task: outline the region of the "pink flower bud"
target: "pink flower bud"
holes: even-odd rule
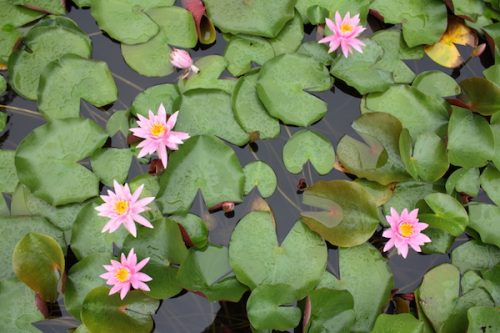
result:
[[[191,57],[187,51],[179,49],[174,48],[171,53],[170,56],[170,61],[173,66],[178,68],[181,69],[187,69],[192,72],[196,73],[200,70],[195,66],[194,67],[193,62]]]

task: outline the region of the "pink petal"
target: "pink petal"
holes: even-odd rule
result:
[[[176,123],[179,111],[173,113],[169,118],[166,124],[166,127],[170,130],[172,130],[174,127]]]
[[[123,300],[129,291],[130,289],[130,285],[129,283],[125,283],[120,292],[120,298]]]
[[[149,258],[150,257],[146,258],[139,262],[135,267],[136,272],[140,271],[149,261],[151,259]]]
[[[141,184],[136,190],[133,194],[131,200],[132,202],[136,202],[142,192],[144,188],[144,184]]]
[[[142,216],[138,215],[134,217],[134,220],[138,223],[144,226],[149,228],[153,228],[153,225],[146,219]]]
[[[394,247],[394,241],[391,239],[389,239],[385,245],[383,249],[384,253],[385,252],[389,250]]]

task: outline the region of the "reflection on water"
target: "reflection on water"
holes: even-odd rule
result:
[[[264,161],[274,169],[278,177],[278,190],[267,201],[276,216],[278,238],[281,242],[298,218],[302,206],[301,194],[297,193],[297,184],[302,177],[309,185],[319,180],[336,179],[347,179],[346,175],[335,170],[324,176],[319,176],[308,164],[301,174],[294,175],[287,172],[282,161],[282,148],[287,140],[298,128],[282,125],[281,136],[271,141],[259,141],[254,151],[248,146],[234,148],[243,166],[256,159]],[[156,332],[245,332],[249,330],[244,313],[245,303],[238,304],[209,302],[201,297],[188,292],[175,298],[164,301],[155,317]],[[121,57],[119,44],[114,42],[100,31],[88,10],[80,10],[73,8],[69,14],[93,40],[93,59],[106,61],[114,75],[119,91],[119,99],[109,110],[127,109],[139,92],[154,85],[176,81],[179,74],[175,73],[163,78],[147,78],[138,74],[128,67]],[[338,80],[332,90],[315,95],[328,102],[328,112],[324,119],[310,127],[331,139],[335,148],[342,136],[346,134],[357,136],[349,126],[359,115],[360,98],[350,94],[351,90]],[[406,261],[397,256],[390,258],[390,265],[395,277],[395,286],[401,293],[413,291],[420,282],[424,273],[432,267],[449,260],[448,255],[421,255],[411,252]],[[10,94],[4,98],[3,104],[11,104],[8,132],[0,141],[0,148],[5,149],[14,149],[19,141],[35,128],[44,123],[41,116],[35,112],[25,112],[18,109],[36,110],[36,104]],[[228,218],[221,212],[208,215],[202,199],[199,195],[193,205],[193,212],[207,218],[211,229],[210,240],[214,243],[227,245],[232,231],[238,220],[248,212],[257,195],[255,191],[246,197],[244,202],[236,207],[234,216]],[[76,322],[64,317],[56,322],[37,325],[45,332],[64,332]],[[83,102],[82,113],[103,125],[110,114]],[[195,59],[211,54],[223,54],[225,46],[222,36],[218,35],[217,44],[205,49],[198,49],[192,53]],[[458,80],[472,76],[481,76],[483,67],[476,57],[461,70]],[[431,69],[438,69],[452,75],[452,70],[444,69],[426,58],[417,62],[407,62],[416,73]],[[338,276],[338,264],[337,251],[332,248],[329,252],[328,270]],[[132,177],[146,171],[146,167],[133,162]],[[122,137],[113,137],[113,146],[122,147],[126,145],[126,140]],[[305,38],[312,39],[315,33],[312,29],[308,29],[309,35]],[[458,242],[462,242],[466,239],[462,237]]]

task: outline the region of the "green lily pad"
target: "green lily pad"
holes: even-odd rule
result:
[[[475,0],[452,0],[453,7],[453,11],[457,16],[466,17],[472,21],[476,21],[478,17],[484,13],[485,6],[484,2]]]
[[[2,26],[0,24],[0,65],[7,65],[9,57],[14,50],[15,47],[19,40],[23,35],[17,28],[12,25],[6,24]],[[2,81],[5,83],[0,84],[3,88],[2,90],[0,87],[0,93],[4,93],[6,86],[5,79],[0,79]],[[0,19],[0,22],[5,22]],[[0,1],[0,6],[2,6],[1,3]],[[1,7],[0,8],[5,9]]]
[[[179,150],[171,154],[168,167],[160,177],[160,190],[156,200],[165,214],[187,212],[198,191],[201,190],[204,199],[208,207],[226,201],[241,202],[244,188],[244,174],[238,159],[233,150],[217,138],[209,136],[197,136],[190,139],[180,146]]]
[[[339,248],[339,257],[340,281],[342,288],[350,292],[354,300],[354,310],[356,315],[356,319],[351,331],[356,332],[367,332],[372,328],[378,314],[382,312],[388,303],[393,285],[393,276],[386,261],[381,255],[379,251],[369,244],[366,243],[359,246],[350,248]],[[370,283],[367,283],[367,277],[370,277]]]
[[[0,259],[0,263],[3,268],[0,272],[0,280],[10,278],[15,276],[12,266],[12,255],[17,242],[30,232],[37,232],[49,235],[56,239],[61,247],[65,247],[66,245],[64,239],[63,232],[45,219],[37,216],[28,216],[10,217],[6,216],[4,217],[0,217],[0,233],[10,236],[4,239],[1,244]]]
[[[471,110],[480,114],[487,116],[493,115],[495,113],[500,109],[500,87],[486,79],[474,77],[476,78],[468,78],[460,82],[463,94],[463,100]]]
[[[350,12],[352,16],[358,13],[360,14],[360,18],[361,24],[366,25],[366,18],[368,14],[369,8],[368,9],[371,0],[358,0],[354,1],[350,0],[338,0],[334,1],[326,0],[297,0],[296,7],[297,10],[300,14],[305,23],[309,23],[308,17],[307,13],[308,9],[314,6],[319,6],[327,9],[331,16],[338,10],[343,16],[348,12]]]
[[[487,79],[491,82],[497,84],[495,85],[500,86],[500,64],[498,64],[490,67],[489,67],[483,71],[483,73],[486,79]]]
[[[158,177],[154,175],[147,173],[143,174],[139,175],[132,179],[129,183],[131,190],[136,191],[139,186],[144,185],[143,191],[141,197],[156,197],[158,193],[160,187]]]
[[[160,105],[163,104],[166,110],[171,114],[177,111],[180,101],[180,96],[176,86],[172,84],[161,84],[148,88],[137,95],[132,105],[130,110],[132,114],[136,115],[140,114],[147,117],[150,109],[155,115]]]
[[[0,195],[0,216],[9,216],[10,214],[10,210],[6,202],[4,196],[3,198],[3,194],[1,197]]]
[[[500,114],[496,114],[491,117],[490,122],[490,127],[492,131],[494,139],[495,144],[494,145],[494,153],[492,159],[493,164],[495,165],[497,169],[500,169]]]
[[[302,20],[300,15],[295,15],[295,17],[287,23],[277,36],[269,40],[272,47],[276,56],[287,53],[292,53],[296,51],[300,46],[304,36],[304,28]]]
[[[10,193],[14,192],[18,183],[18,180],[14,160],[15,162],[15,151],[9,150],[0,150],[0,193],[4,192],[5,193]]]
[[[414,146],[408,130],[403,129],[399,139],[399,143],[401,158],[408,172],[416,179],[421,179],[425,181],[432,182],[436,181],[445,175],[449,167],[448,157],[446,149],[446,144],[439,136],[434,133],[430,132],[419,135],[416,139]]]
[[[209,231],[206,222],[196,215],[192,214],[188,214],[184,215],[180,215],[172,216],[170,218],[178,223],[184,230],[189,238],[189,240],[194,248],[204,250],[208,245],[208,237]]]
[[[280,331],[295,327],[299,324],[301,317],[301,311],[295,306],[291,306],[296,300],[294,293],[294,289],[290,286],[286,284],[275,284],[273,285],[265,285],[259,286],[253,290],[247,302],[247,310],[248,318],[253,328],[260,330],[271,329],[280,330]]]
[[[0,0],[0,7],[2,10],[0,13],[0,22],[2,22],[2,25],[11,25],[17,27],[19,27],[31,22],[45,15],[46,14],[23,7],[15,5],[12,0]]]
[[[272,168],[267,164],[261,161],[255,161],[246,165],[243,170],[245,175],[245,185],[244,189],[245,195],[249,194],[254,187],[257,187],[261,195],[265,198],[269,197],[273,194],[276,189],[277,185],[277,178]]]
[[[33,290],[40,295],[43,300],[50,302],[56,302],[58,295],[59,286],[65,267],[64,255],[60,246],[54,238],[44,234],[30,232],[21,239],[15,246],[12,258],[13,269],[17,277]]]
[[[106,130],[109,136],[113,136],[117,133],[120,132],[123,136],[127,137],[129,130],[129,116],[130,112],[127,110],[119,110],[114,112],[108,120],[106,124]]]
[[[490,307],[478,306],[470,308],[467,312],[467,317],[469,322],[467,330],[468,333],[494,333],[500,329],[500,311],[496,308]]]
[[[98,62],[89,60],[73,54],[68,54],[53,62],[47,65],[40,78],[38,101],[38,108],[45,118],[51,120],[55,119],[74,118],[79,117],[80,111],[80,98],[98,107],[104,106],[113,103],[117,98],[117,88],[110,70],[105,62]]]
[[[449,233],[454,236],[458,236],[464,232],[469,222],[469,219],[467,213],[461,204],[455,198],[443,193],[432,193],[427,195],[424,199],[427,204],[432,210],[435,213],[421,213],[419,217],[421,220],[427,223],[432,227],[439,228]]]
[[[227,248],[213,245],[209,245],[205,251],[190,251],[185,261],[180,268],[177,277],[184,288],[193,291],[200,292],[211,301],[220,300],[224,300],[238,302],[247,288],[236,279],[229,264],[229,256]]]
[[[360,178],[358,178],[353,181],[362,186],[367,192],[371,194],[374,199],[377,206],[381,206],[388,202],[391,198],[394,192],[394,187],[392,184],[386,185],[382,185],[376,182],[375,182]]]
[[[403,127],[408,129],[412,138],[416,138],[419,135],[428,132],[434,132],[443,138],[446,133],[446,127],[448,120],[448,112],[444,100],[438,100],[432,96],[428,96],[421,92],[417,89],[406,85],[391,86],[387,91],[380,93],[376,93],[370,94],[362,100],[362,113],[375,112],[383,112],[388,113],[400,120]]]
[[[192,136],[197,135],[215,135],[236,145],[242,146],[248,142],[249,136],[240,126],[236,121],[231,106],[231,96],[225,92],[220,90],[208,90],[199,89],[186,92],[182,95],[182,100],[176,126],[176,130],[187,132]]]
[[[251,71],[253,63],[260,65],[262,65],[267,61],[275,56],[274,50],[269,42],[262,38],[250,36],[238,36],[230,40],[225,50],[224,56],[228,63],[228,71],[235,76],[239,76]]]
[[[10,85],[16,92],[27,99],[34,100],[38,98],[39,79],[46,66],[50,63],[66,54],[74,54],[86,58],[90,58],[92,50],[90,38],[80,30],[76,23],[68,18],[62,17],[49,17],[39,22],[34,28],[32,28],[24,39],[22,47],[14,52],[11,56],[8,64]]]
[[[471,240],[459,246],[453,250],[451,257],[453,265],[459,268],[461,273],[468,271],[488,270],[500,262],[500,249],[492,245],[484,244],[477,240]]]
[[[88,7],[92,6],[91,5],[91,1],[93,0],[72,0],[72,2],[76,4],[79,8]]]
[[[439,0],[424,0],[415,2],[411,2],[403,0],[374,0],[371,5],[370,8],[378,12],[384,18],[384,22],[393,24],[402,23],[402,30],[405,41],[411,47],[424,44],[426,45],[436,43],[445,31],[447,26],[447,10],[445,4]]]
[[[364,114],[352,124],[353,129],[363,138],[366,143],[363,143],[349,136],[344,136],[340,141],[337,147],[337,155],[340,162],[347,172],[362,178],[366,178],[384,185],[394,182],[405,180],[409,178],[399,155],[399,137],[402,130],[401,123],[394,117],[390,115],[376,112]]]
[[[412,315],[408,313],[403,313],[401,314],[390,315],[388,314],[382,314],[378,316],[372,331],[370,333],[398,333],[402,332],[409,333],[423,333],[424,323],[418,320]]]
[[[272,59],[265,63],[260,72],[260,76],[257,85],[257,91],[259,98],[266,108],[270,115],[281,120],[286,124],[301,126],[308,126],[322,118],[327,111],[327,104],[323,101],[306,92],[318,92],[325,91],[331,88],[332,82],[327,70],[324,66],[313,59],[303,55],[295,54],[285,54]]]
[[[120,184],[124,183],[127,178],[133,155],[130,149],[106,148],[96,151],[91,157],[91,166],[96,175],[101,179],[102,183],[109,187],[113,186],[113,181],[115,180]]]
[[[39,311],[36,305],[34,292],[23,283],[16,279],[2,279],[0,282],[0,307],[3,309],[0,314],[0,320],[2,324],[2,329],[9,332],[26,333],[36,333],[40,331],[31,324],[31,323],[44,319],[43,315]]]
[[[99,192],[98,185],[98,178],[91,172],[77,162],[90,155],[97,149],[103,145],[107,138],[106,132],[90,119],[75,119],[56,120],[37,128],[21,141],[17,148],[15,163],[19,181],[28,187],[33,194],[43,199],[52,205],[59,205],[71,203],[82,202],[89,198],[96,196]]]
[[[86,257],[71,267],[69,271],[65,286],[64,301],[65,309],[76,318],[80,320],[80,313],[83,301],[88,293],[95,288],[105,285],[105,280],[99,277],[99,275],[107,271],[103,268],[103,265],[109,265],[112,258],[111,254],[102,254],[98,253]]]
[[[195,23],[192,14],[184,8],[175,6],[169,6],[167,7],[159,7],[153,8],[147,11],[148,16],[160,27],[160,33],[164,33],[168,44],[174,46],[184,48],[192,48],[196,46],[198,40],[196,30]]]
[[[303,167],[307,161],[311,162],[315,169],[319,174],[324,175],[328,173],[333,169],[335,161],[335,154],[334,149],[329,139],[317,132],[309,130],[300,130],[294,134],[285,144],[283,150],[283,158],[285,166],[289,172],[296,174],[302,171]]]
[[[152,222],[155,229],[139,227],[137,238],[130,235],[126,238],[123,244],[122,252],[127,253],[130,249],[134,249],[139,258],[143,258],[150,257],[151,259],[142,271],[153,278],[148,284],[151,290],[145,293],[156,299],[164,299],[172,297],[179,293],[182,289],[176,277],[178,269],[176,267],[183,263],[186,258],[188,253],[183,241],[178,225],[174,221],[167,219],[161,219]]]
[[[378,225],[378,215],[377,206],[372,196],[360,185],[353,182],[342,180],[336,180],[334,181],[320,181],[307,188],[304,194],[304,203],[321,209],[321,216],[318,213],[302,212],[304,222],[314,231],[318,233],[330,243],[337,246],[351,247],[361,244],[366,241],[371,237]]]
[[[410,211],[416,208],[421,207],[425,197],[431,193],[443,191],[443,186],[438,183],[431,184],[431,183],[420,182],[411,180],[409,181],[398,183],[395,188],[394,193],[390,200],[384,205],[384,215],[390,215],[390,208],[392,207],[398,211],[402,211],[405,207]],[[385,226],[389,226],[387,223]]]
[[[480,178],[481,186],[487,194],[488,196],[495,204],[500,205],[500,172],[494,167],[490,165],[483,171]]]
[[[354,305],[352,294],[345,290],[337,290],[325,288],[314,289],[309,295],[311,314],[310,319],[307,323],[307,333],[320,333],[325,332],[336,333],[340,333],[349,331],[353,324],[355,319],[355,314],[353,309]]]
[[[442,326],[452,313],[456,302],[459,296],[459,283],[460,275],[458,269],[452,265],[448,264],[443,264],[434,268],[425,274],[419,290],[420,297],[418,301],[426,316],[430,321],[435,330],[439,331]]]
[[[494,149],[494,137],[491,129],[488,123],[484,118],[465,109],[457,107],[453,107],[453,111],[451,115],[448,130],[448,152],[450,163],[454,165],[460,166],[465,168],[482,167],[493,157]]]
[[[84,325],[92,332],[108,333],[123,332],[148,333],[152,331],[154,325],[152,316],[156,311],[159,305],[159,301],[153,299],[138,291],[133,291],[129,292],[124,300],[120,300],[119,294],[109,295],[109,287],[102,286],[94,289],[87,294],[82,305],[81,316]]]
[[[327,257],[326,245],[320,237],[309,229],[300,221],[296,223],[281,245],[278,244],[275,227],[271,213],[262,211],[254,211],[245,216],[237,225],[231,237],[229,248],[229,260],[238,280],[253,289],[263,285],[288,284],[296,293],[298,299],[304,297],[319,281],[325,269]]]
[[[59,0],[13,0],[12,3],[26,7],[38,11],[58,15],[64,15],[66,12],[66,2]]]
[[[278,34],[289,20],[293,18],[294,14],[294,10],[295,0],[287,0],[275,2],[271,2],[263,0],[250,1],[240,0],[206,0],[204,2],[208,15],[216,26],[223,32],[235,34],[241,33],[272,38]]]
[[[435,254],[433,253],[445,254],[449,251],[455,240],[455,237],[443,230],[438,228],[432,227],[428,227],[422,232],[426,235],[431,239],[431,242],[425,243],[422,247],[422,252],[428,254]]]
[[[454,96],[461,94],[461,88],[453,78],[441,71],[435,70],[420,72],[411,85],[423,93],[427,95],[435,96],[436,98]]]
[[[500,225],[498,221],[500,217],[500,207],[493,205],[478,203],[469,206],[470,228],[478,232],[481,238],[484,243],[492,244],[500,247]]]
[[[318,62],[324,65],[329,65],[333,58],[331,54],[328,53],[328,49],[326,45],[318,43],[314,41],[308,41],[310,42],[305,42],[301,45],[297,51],[297,53],[310,57],[314,59]]]
[[[277,137],[280,132],[280,126],[278,120],[270,116],[261,102],[258,97],[256,89],[256,85],[258,81],[259,73],[255,72],[256,73],[247,74],[244,78],[239,79],[232,96],[232,106],[235,118],[243,129],[248,133],[258,132],[258,139],[271,139]]]
[[[461,193],[465,193],[473,197],[477,196],[479,192],[480,188],[480,173],[478,168],[469,168],[471,169],[460,168],[453,172],[448,178],[446,182],[446,192],[452,196],[454,190],[455,191]]]
[[[121,42],[128,44],[137,44],[146,42],[156,35],[159,31],[159,27],[147,13],[152,8],[163,6],[169,6],[173,4],[175,0],[147,0],[143,1],[137,0],[111,0],[107,1],[91,0],[91,13],[102,31],[103,30],[113,38]]]
[[[228,63],[225,58],[219,55],[210,55],[201,58],[195,62],[195,66],[199,68],[199,72],[191,75],[186,79],[178,81],[179,90],[184,93],[196,89],[217,89],[222,90],[229,94],[232,94],[237,81],[232,78],[225,79],[220,77],[228,66]]]

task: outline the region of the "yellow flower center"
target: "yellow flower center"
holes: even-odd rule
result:
[[[128,209],[129,205],[127,201],[123,200],[117,200],[115,203],[114,208],[115,212],[120,215],[122,215],[126,213]]]
[[[340,28],[341,32],[344,33],[349,33],[353,31],[353,26],[350,24],[343,23]]]
[[[409,237],[413,234],[414,230],[414,228],[412,224],[408,223],[403,223],[399,225],[399,233],[404,237]]]
[[[120,282],[124,282],[128,280],[130,277],[130,272],[127,268],[121,267],[123,268],[118,269],[115,274],[115,278]]]
[[[151,135],[156,136],[160,136],[164,134],[166,130],[166,127],[161,123],[155,123],[151,126],[150,131]]]

